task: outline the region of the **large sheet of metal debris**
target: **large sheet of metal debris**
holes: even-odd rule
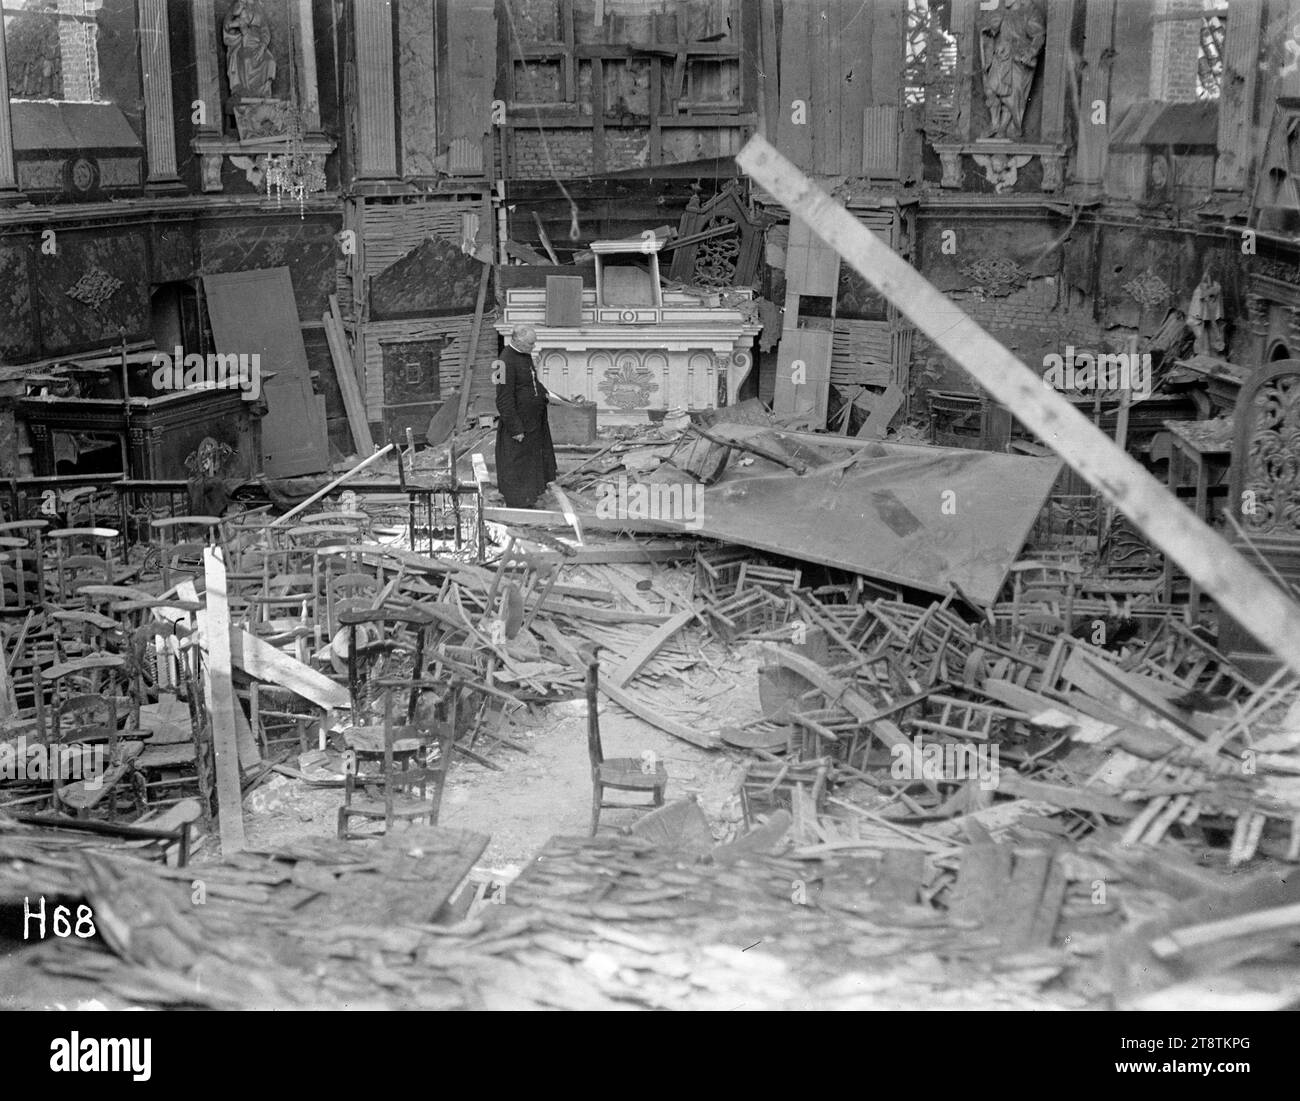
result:
[[[607,483],[597,495],[592,527],[614,506],[629,528],[646,518],[648,528],[692,533],[943,595],[955,584],[969,600],[985,605],[995,600],[1060,472],[1062,461],[969,450],[858,441],[726,423],[711,430],[723,438],[782,451],[806,469],[802,474],[770,460],[736,451],[716,484],[696,487],[692,477],[666,464],[641,482]],[[673,515],[678,503],[664,491],[681,483],[683,504],[698,502],[698,513]],[[673,508],[655,508],[656,493]]]

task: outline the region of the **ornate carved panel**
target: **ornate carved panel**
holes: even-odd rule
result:
[[[1244,528],[1253,535],[1300,541],[1300,360],[1282,360],[1262,368],[1242,390],[1238,402],[1233,471],[1233,504]]]
[[[751,220],[748,210],[740,200],[736,189],[733,185],[702,206],[694,197],[687,208],[682,221],[681,235],[687,237],[732,226],[732,231],[717,234],[675,250],[670,276],[676,281],[709,287],[748,286],[753,282],[762,241],[761,223]]]

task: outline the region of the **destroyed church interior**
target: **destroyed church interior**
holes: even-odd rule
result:
[[[0,446],[0,1009],[1261,1010],[1300,1007],[1300,2],[1275,0],[0,0]]]

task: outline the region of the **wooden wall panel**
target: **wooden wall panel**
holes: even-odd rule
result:
[[[810,116],[802,125],[791,120],[796,100],[808,104],[812,94],[808,26],[813,10],[812,0],[785,0],[781,35],[780,100],[779,108],[778,145],[784,155],[806,170],[812,170],[812,125]]]
[[[1105,103],[1108,114],[1110,107],[1110,64],[1113,53],[1116,0],[1089,0],[1086,11],[1083,76],[1081,80],[1079,130],[1075,175],[1078,183],[1100,185],[1104,178],[1110,128],[1108,116],[1106,123],[1093,123],[1092,118],[1093,105],[1098,101]]]
[[[447,35],[450,72],[449,130],[446,140],[464,139],[481,148],[491,128],[491,107],[497,70],[497,25],[494,0],[455,0],[447,5]],[[483,167],[490,168],[491,161],[486,160]]]
[[[439,384],[444,396],[460,387],[466,345],[471,335],[473,314],[438,319],[373,322],[365,324],[361,343],[364,355],[365,396],[367,420],[373,423],[381,423],[384,402],[383,343],[394,341],[448,339],[439,359]],[[494,394],[490,371],[484,369],[498,354],[498,338],[494,326],[497,312],[488,309],[484,316],[475,357],[474,386],[471,399],[477,399],[480,407],[491,408]]]
[[[1220,189],[1237,190],[1246,187],[1253,150],[1254,123],[1262,17],[1262,0],[1234,0],[1225,36],[1223,85],[1219,105],[1218,156],[1215,168],[1215,186]]]
[[[13,361],[35,358],[39,354],[30,292],[31,282],[30,266],[33,255],[32,239],[10,237],[0,240],[0,285],[6,289],[0,296],[0,358]]]

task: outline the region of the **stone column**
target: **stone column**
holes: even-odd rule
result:
[[[358,146],[356,160],[356,175],[365,178],[392,178],[397,176],[393,55],[393,24],[391,0],[354,0],[355,62],[357,97],[356,129]]]
[[[0,93],[0,137],[0,203],[18,202],[26,197],[18,192],[8,92],[9,82],[3,18],[0,18]]]
[[[222,129],[222,110],[218,72],[220,60],[216,30],[214,0],[191,0],[191,25],[194,47],[196,83],[196,95],[203,105],[202,120],[196,125],[199,135],[219,135]]]
[[[165,0],[138,0],[141,68],[144,94],[146,141],[148,168],[146,190],[174,191],[183,189],[177,173],[175,141],[175,119],[172,93],[168,19]]]
[[[1110,67],[1113,57],[1116,0],[1089,0],[1086,7],[1083,71],[1079,107],[1079,133],[1076,160],[1076,182],[1096,188],[1103,182],[1106,165],[1110,127]],[[1105,121],[1094,121],[1094,112],[1098,107],[1105,112]]]
[[[1225,35],[1223,79],[1219,104],[1218,157],[1215,166],[1215,188],[1233,191],[1245,189],[1252,153],[1256,92],[1259,69],[1257,59],[1261,53],[1261,26],[1263,15],[1261,0],[1234,0]]]
[[[311,0],[293,0],[296,12],[295,44],[298,56],[296,60],[299,86],[295,91],[302,111],[304,127],[308,133],[320,132],[320,113],[315,41],[315,34]]]

